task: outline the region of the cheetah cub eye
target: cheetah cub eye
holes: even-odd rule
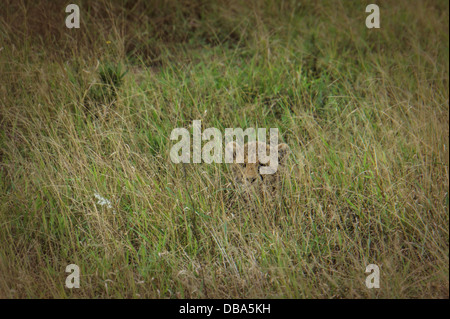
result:
[[[288,145],[284,143],[278,144],[277,150],[278,156],[278,165],[272,165],[270,159],[268,158],[266,160],[260,161],[258,149],[264,149],[267,157],[270,155],[270,146],[261,142],[254,142],[246,143],[242,148],[235,142],[230,142],[226,147],[231,154],[232,152],[233,163],[230,163],[234,181],[238,184],[245,187],[276,186],[280,170],[284,168],[289,150]],[[240,163],[237,161],[244,161]]]

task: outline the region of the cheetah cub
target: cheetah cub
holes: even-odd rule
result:
[[[262,163],[259,157],[258,149],[264,149],[268,157],[270,153],[270,145],[260,142],[254,142],[246,143],[243,148],[238,146],[237,142],[229,142],[226,147],[232,150],[233,158],[233,163],[231,164],[231,169],[234,181],[246,195],[255,194],[270,199],[276,195],[280,186],[282,174],[285,172],[285,165],[289,149],[287,144],[282,143],[277,145],[278,157],[278,166],[272,164],[270,160],[266,163]],[[237,160],[238,155],[242,156],[243,151],[244,163],[238,163]]]

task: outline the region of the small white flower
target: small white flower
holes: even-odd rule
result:
[[[97,205],[98,203],[101,206],[105,206],[110,209],[112,208],[111,202],[107,199],[103,197],[97,193],[94,194],[94,195],[96,199],[98,199]]]

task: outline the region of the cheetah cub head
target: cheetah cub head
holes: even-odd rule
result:
[[[241,147],[235,142],[231,142],[226,146],[233,155],[233,163],[231,164],[231,169],[233,176],[235,182],[245,190],[260,190],[272,192],[276,190],[280,181],[280,177],[284,170],[289,148],[287,144],[282,143],[277,145],[271,154],[270,145],[260,142],[250,142]],[[263,157],[259,156],[264,152]],[[273,156],[268,156],[273,154]]]

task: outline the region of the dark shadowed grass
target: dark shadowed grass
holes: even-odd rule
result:
[[[0,3],[0,296],[7,298],[84,298],[89,297],[170,298],[448,298],[448,155],[448,3],[444,1],[387,1],[380,4],[382,27],[377,30],[365,28],[365,4],[347,1],[292,2],[264,2],[118,1],[80,1],[81,29],[66,29],[64,23],[66,2],[8,1]],[[192,120],[201,120],[203,128],[252,127],[279,127],[280,140],[290,145],[289,173],[284,180],[281,195],[270,205],[255,197],[248,205],[238,198],[226,164],[173,164],[169,159],[171,131],[177,127],[191,128]],[[373,262],[381,267],[381,289],[368,290],[365,285],[365,267]],[[65,289],[65,266],[76,263],[81,269],[81,289]],[[111,206],[99,204],[96,194],[110,201]]]

